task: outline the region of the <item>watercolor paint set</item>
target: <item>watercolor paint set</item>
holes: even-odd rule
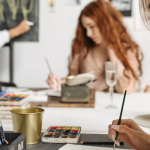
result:
[[[64,127],[56,126],[55,127],[51,126],[51,128],[50,126],[42,136],[42,142],[51,143],[78,143],[78,142],[80,135],[81,131],[81,127],[66,127],[68,126]]]
[[[6,94],[1,97],[0,98],[0,105],[20,105],[24,104],[27,100],[28,99],[24,99],[28,96],[27,95],[15,94]]]

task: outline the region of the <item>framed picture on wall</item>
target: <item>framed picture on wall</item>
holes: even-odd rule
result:
[[[110,0],[110,1],[115,8],[120,11],[123,15],[124,16],[131,17],[132,15],[132,0]]]

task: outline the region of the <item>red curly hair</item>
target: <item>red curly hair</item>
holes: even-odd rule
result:
[[[131,38],[127,32],[126,28],[125,27],[122,22],[122,17],[121,13],[111,6],[111,3],[103,0],[94,0],[96,1],[90,3],[83,9],[79,18],[76,34],[76,36],[73,42],[72,49],[72,53],[73,59],[75,55],[80,53],[86,48],[88,53],[88,50],[95,46],[95,44],[90,38],[86,36],[86,30],[83,26],[81,20],[83,15],[84,16],[89,17],[93,19],[97,25],[103,38],[108,44],[114,50],[117,57],[118,57],[125,67],[125,69],[124,74],[128,77],[125,72],[130,70],[132,74],[135,79],[139,80],[139,78],[137,74],[133,69],[129,63],[127,56],[127,50],[134,51],[139,64],[139,75],[142,75],[142,68],[141,63],[142,59],[139,58],[140,56],[141,55],[143,59],[143,54],[139,54],[139,51],[138,46]]]

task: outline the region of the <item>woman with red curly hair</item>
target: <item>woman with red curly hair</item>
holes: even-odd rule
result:
[[[103,0],[95,0],[86,6],[82,11],[80,15],[75,38],[73,42],[72,49],[72,54],[71,59],[69,63],[69,75],[75,75],[92,71],[94,71],[97,82],[91,83],[89,88],[93,88],[99,91],[104,91],[108,89],[108,85],[106,84],[105,75],[105,67],[104,65],[106,61],[113,61],[118,63],[118,76],[117,83],[115,87],[116,92],[123,93],[126,88],[130,92],[134,92],[136,82],[139,81],[139,75],[142,75],[142,72],[140,55],[142,55],[139,50],[138,46],[131,38],[122,22],[122,16],[119,11],[112,7],[110,3]],[[62,80],[61,82],[60,78],[53,74],[50,74],[46,82],[53,88],[57,88],[53,81],[56,80],[60,87]]]

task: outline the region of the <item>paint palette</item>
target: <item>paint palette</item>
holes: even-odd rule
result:
[[[81,127],[64,127],[57,126],[53,127],[49,127],[46,132],[42,135],[42,142],[53,143],[78,143],[79,136],[80,138]]]
[[[1,97],[0,98],[0,105],[21,105],[23,104],[28,100],[26,99],[27,95],[13,94],[6,94]]]

